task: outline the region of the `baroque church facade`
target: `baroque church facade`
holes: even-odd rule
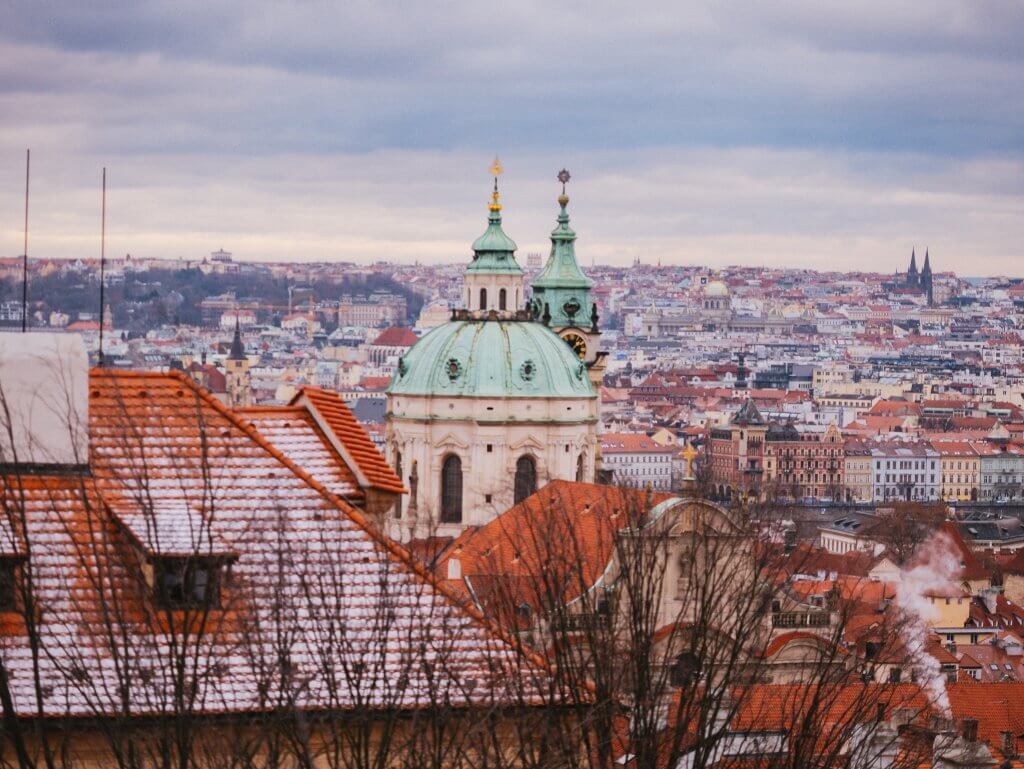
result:
[[[462,294],[463,308],[453,310],[450,320],[427,333],[402,357],[388,389],[385,438],[387,457],[408,490],[387,522],[388,534],[401,541],[436,536],[456,536],[468,527],[485,524],[553,479],[594,482],[598,463],[599,384],[605,358],[599,348],[598,312],[591,293],[592,283],[578,268],[564,185],[549,260],[532,285],[533,298],[527,302],[524,272],[515,258],[516,243],[503,231],[496,169],[486,231],[472,244],[473,257],[465,272]]]

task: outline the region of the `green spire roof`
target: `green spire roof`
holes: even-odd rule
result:
[[[589,290],[594,284],[581,270],[576,260],[575,247],[576,234],[570,227],[567,206],[569,199],[564,193],[559,196],[560,212],[557,219],[559,225],[551,232],[552,249],[547,263],[533,281],[533,288],[551,289],[568,288]]]
[[[501,208],[496,177],[489,212],[487,229],[473,244],[474,257],[466,271],[478,273],[506,273],[521,274],[522,270],[513,255],[518,245],[505,234],[501,226]]]

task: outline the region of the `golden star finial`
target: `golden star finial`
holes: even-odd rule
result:
[[[490,168],[491,174],[496,178],[503,173],[503,167],[499,157],[495,156],[494,162]]]

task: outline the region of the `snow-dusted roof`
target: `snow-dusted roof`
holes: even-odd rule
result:
[[[462,607],[399,547],[379,534],[365,518],[184,375],[94,371],[90,377],[91,475],[23,476],[0,483],[10,505],[24,498],[25,541],[29,542],[41,647],[39,675],[42,703],[36,702],[31,653],[22,622],[3,622],[2,652],[17,710],[28,715],[101,715],[131,710],[135,715],[173,711],[174,677],[183,669],[196,712],[246,711],[269,707],[282,695],[298,708],[415,707],[439,700],[458,705],[490,698],[531,702],[534,689],[518,700],[524,673],[540,673],[541,660],[523,655],[471,609]],[[207,612],[159,608],[151,582],[161,556],[189,552],[197,556],[225,555],[218,605]],[[172,652],[175,642],[189,651],[183,656]]]

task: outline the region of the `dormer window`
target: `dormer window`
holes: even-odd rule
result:
[[[17,568],[21,559],[8,556],[0,556],[0,612],[9,612],[17,610]]]
[[[154,560],[154,597],[160,607],[168,610],[183,609],[215,609],[220,607],[221,568],[222,562],[216,559],[187,557],[159,557]]]

